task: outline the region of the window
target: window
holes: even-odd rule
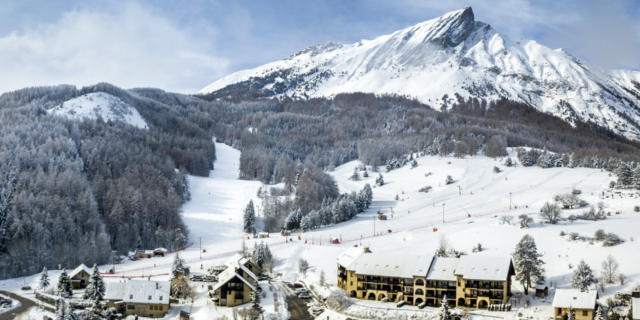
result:
[[[150,294],[148,297],[148,300],[151,300],[152,298],[152,297]]]
[[[162,301],[163,300],[163,296],[159,296],[159,300]]]
[[[127,305],[127,309],[132,310],[134,309],[134,305]]]
[[[588,311],[587,310],[583,310],[582,313],[583,316],[587,316],[588,315]]]
[[[131,294],[129,298],[129,299],[133,299],[133,295]]]

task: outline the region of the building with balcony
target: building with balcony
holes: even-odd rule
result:
[[[446,295],[449,304],[456,307],[486,308],[491,304],[506,304],[511,295],[511,278],[515,273],[510,257],[466,256],[459,258],[435,257],[424,255],[417,255],[399,251],[379,253],[373,253],[366,248],[352,247],[339,256],[337,262],[338,286],[347,292],[352,297],[361,299],[398,302],[403,300],[408,304],[420,306],[439,306]]]
[[[236,257],[228,264],[225,270],[218,275],[218,281],[210,291],[210,295],[217,306],[224,306],[231,307],[247,303],[251,301],[251,292],[258,289],[258,276],[261,272],[259,268],[247,258],[238,258]]]

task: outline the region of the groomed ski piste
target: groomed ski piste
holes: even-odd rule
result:
[[[524,295],[510,312],[469,311],[472,318],[518,318],[517,314],[535,319],[546,319],[552,316],[551,302],[555,288],[569,288],[573,269],[581,260],[585,260],[599,277],[602,261],[611,253],[621,265],[619,271],[627,277],[624,285],[612,284],[599,293],[601,302],[616,292],[634,287],[639,283],[640,245],[637,241],[640,215],[632,209],[640,203],[640,195],[633,191],[609,189],[609,182],[617,179],[608,172],[598,169],[574,168],[505,167],[504,160],[478,156],[462,158],[430,156],[417,157],[418,166],[413,168],[409,165],[387,172],[381,170],[386,185],[373,187],[373,202],[371,208],[350,221],[302,233],[293,233],[288,238],[294,241],[285,242],[285,237],[273,233],[267,239],[253,239],[242,232],[243,209],[252,198],[259,214],[261,205],[257,193],[260,187],[270,188],[255,181],[238,180],[240,151],[216,142],[217,159],[209,177],[189,177],[191,200],[182,207],[182,214],[190,232],[190,246],[179,252],[193,271],[204,271],[210,266],[222,264],[239,252],[243,241],[250,250],[257,241],[267,241],[276,260],[274,274],[281,274],[276,280],[289,282],[302,281],[321,297],[325,297],[336,288],[336,259],[340,253],[354,245],[368,246],[373,252],[402,251],[410,253],[432,254],[443,238],[454,248],[470,254],[491,255],[510,255],[518,241],[526,234],[533,236],[545,262],[547,284],[553,284],[546,300]],[[434,318],[438,309],[406,306],[399,309],[392,303],[351,299],[352,305],[343,310],[327,310],[319,317],[323,319],[368,318]],[[582,190],[581,198],[595,207],[601,200],[611,215],[601,221],[568,220],[569,215],[579,215],[589,208],[563,210],[564,220],[554,225],[543,223],[538,210],[544,203],[553,201],[554,195],[570,193],[574,189]],[[105,275],[106,281],[132,277],[168,279],[174,256],[173,252],[166,257],[137,260],[115,265],[115,275]],[[231,309],[213,306],[200,283],[194,283],[196,295],[193,303],[173,305],[166,319],[177,319],[180,310],[191,311],[193,319],[231,318]],[[360,190],[366,182],[373,186],[378,173],[369,169],[369,177],[354,181],[349,179],[359,162],[353,160],[332,171],[342,193]],[[283,294],[276,285],[262,284],[269,297],[262,299],[266,319],[288,318]],[[570,240],[569,234],[576,231],[580,236],[592,237],[597,229],[617,234],[625,242],[611,247],[603,247],[600,242]],[[27,295],[20,287],[27,285],[37,288],[37,275],[0,281],[0,289]],[[526,213],[535,220],[528,229],[520,229],[517,217]],[[311,267],[304,277],[298,273],[299,258],[307,259]],[[54,285],[60,271],[50,270],[49,275]],[[378,210],[389,216],[387,221],[376,220]],[[485,250],[472,254],[471,249],[480,242]],[[512,289],[517,296],[523,290],[515,280]],[[434,188],[426,194],[417,190],[428,185]],[[456,183],[445,185],[446,175],[451,175]],[[279,307],[275,311],[272,295],[278,295]],[[511,225],[502,222],[504,216],[513,216]],[[326,285],[320,285],[320,275],[323,271],[326,277]],[[329,244],[332,238],[342,239],[340,244]],[[525,300],[529,300],[529,307],[523,307]],[[494,166],[503,171],[495,174]],[[111,264],[100,267],[108,270]]]

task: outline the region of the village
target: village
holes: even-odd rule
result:
[[[375,187],[372,208],[345,224],[307,231],[245,234],[240,229],[242,209],[249,200],[259,203],[257,190],[265,186],[253,181],[238,181],[232,165],[240,153],[228,146],[217,144],[219,150],[218,171],[209,178],[191,178],[193,200],[185,205],[183,214],[192,231],[192,245],[178,251],[161,248],[133,251],[116,263],[91,268],[81,264],[71,271],[51,270],[22,279],[0,282],[0,287],[35,301],[40,311],[32,311],[27,319],[46,319],[61,313],[88,314],[98,312],[110,318],[227,319],[261,317],[268,319],[357,319],[380,318],[407,319],[435,319],[445,312],[455,319],[472,318],[556,319],[563,320],[638,319],[640,295],[637,275],[633,273],[638,256],[625,254],[638,248],[633,236],[640,214],[634,212],[635,192],[602,188],[611,179],[607,173],[591,169],[549,169],[504,167],[505,174],[492,172],[496,162],[488,159],[419,158],[417,169],[405,167],[384,174],[386,183]],[[605,202],[608,213],[599,221],[568,218],[570,214],[562,212],[583,213],[560,202],[560,215],[556,224],[548,224],[537,210],[565,187],[550,187],[544,181],[564,179],[570,187],[582,189],[581,198],[592,203]],[[527,294],[516,249],[528,233],[534,239],[543,268],[531,268]],[[362,184],[375,181],[350,179],[358,164],[350,163],[332,172],[341,190],[359,190]],[[433,189],[427,198],[420,190],[424,183],[415,178],[415,171],[424,167],[434,172],[426,180],[437,181],[452,174],[462,186],[433,183]],[[616,276],[611,283],[601,281],[600,263],[610,249],[620,253]],[[601,246],[602,240],[586,236],[600,229],[614,231],[621,240],[610,247]],[[511,195],[507,192],[497,209],[486,196],[504,186],[516,186]],[[574,288],[573,279],[582,259],[592,271],[580,274],[586,285]],[[225,189],[231,202],[209,202]],[[468,170],[468,161],[478,162],[481,169]],[[304,314],[293,314],[301,306]],[[424,217],[421,210],[433,213]],[[470,244],[474,250],[462,250]]]

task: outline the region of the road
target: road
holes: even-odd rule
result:
[[[285,298],[290,315],[290,319],[303,320],[313,320],[314,318],[308,311],[308,307],[306,304],[308,300],[305,300],[298,298],[295,292],[288,284],[281,283],[279,284],[286,296]]]
[[[14,319],[20,314],[28,312],[29,309],[36,306],[35,302],[29,299],[27,299],[10,292],[0,290],[0,294],[10,298],[15,301],[18,301],[20,304],[20,306],[8,312],[0,314],[0,320],[9,320]]]

